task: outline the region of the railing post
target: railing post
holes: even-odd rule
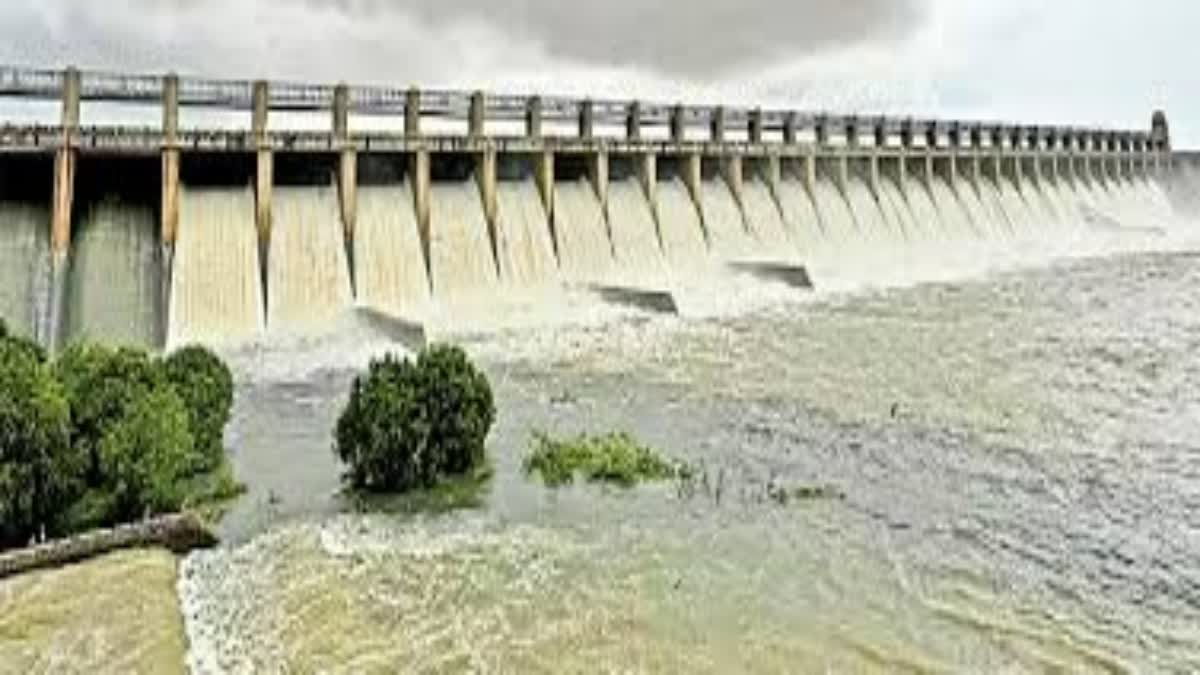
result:
[[[760,107],[749,112],[748,124],[747,129],[749,142],[755,144],[762,144],[764,141],[764,133],[763,112]]]
[[[407,90],[405,94],[405,119],[404,132],[406,136],[414,137],[421,135],[421,93],[419,89],[412,87]]]
[[[525,135],[531,139],[540,139],[542,135],[543,105],[541,97],[533,96],[526,100],[525,123]]]
[[[478,139],[484,136],[485,130],[485,94],[481,91],[475,91],[470,98],[468,116],[468,135],[472,138]]]
[[[633,141],[641,139],[641,105],[639,101],[634,101],[629,104],[626,119],[626,139]]]
[[[675,143],[683,143],[686,139],[685,109],[682,104],[677,104],[671,110],[669,122],[670,136],[671,141]]]
[[[578,133],[580,138],[585,139],[590,139],[594,137],[594,103],[591,99],[580,102],[579,123]]]
[[[711,126],[710,131],[710,139],[715,143],[722,143],[725,139],[726,117],[726,108],[719,106],[712,110]]]

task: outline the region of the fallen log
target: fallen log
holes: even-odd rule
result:
[[[193,550],[215,546],[218,538],[194,514],[179,514],[155,518],[102,530],[96,530],[65,539],[53,541],[0,554],[0,579],[35,570],[63,566],[124,549],[161,547],[181,555]]]

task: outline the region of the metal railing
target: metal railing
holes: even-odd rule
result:
[[[782,133],[785,138],[811,130],[821,143],[833,136],[845,139],[873,136],[884,140],[899,135],[904,145],[908,139],[923,138],[937,146],[947,143],[953,146],[996,147],[996,138],[1005,147],[1150,150],[1169,148],[1169,139],[1155,138],[1145,130],[1118,130],[1071,126],[1027,126],[991,121],[944,120],[885,116],[844,115],[811,111],[765,110],[733,106],[706,106],[545,96],[527,96],[435,89],[415,90],[376,86],[349,86],[347,104],[350,114],[407,116],[410,99],[418,101],[418,117],[470,119],[474,100],[482,100],[484,121],[526,120],[535,100],[541,120],[551,122],[578,122],[587,104],[590,125],[642,128],[667,126],[682,130],[711,127],[719,120],[726,130],[745,129],[753,119],[760,133]],[[79,100],[161,105],[166,89],[163,76],[96,71],[58,71],[0,65],[0,96],[61,101],[70,76],[79,74]],[[182,107],[205,107],[238,110],[254,110],[255,83],[248,80],[230,80],[178,77],[178,104]],[[267,110],[312,111],[331,110],[335,104],[335,86],[287,82],[268,83]]]

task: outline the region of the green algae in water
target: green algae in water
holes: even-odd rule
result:
[[[663,481],[677,478],[687,471],[682,465],[666,460],[655,450],[640,443],[627,433],[612,433],[601,435],[581,435],[567,439],[555,439],[539,431],[534,434],[530,455],[523,461],[526,475],[538,474],[548,488],[572,484],[578,475],[593,483],[608,483],[628,488],[643,482]]]

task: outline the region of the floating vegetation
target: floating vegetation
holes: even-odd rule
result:
[[[663,481],[678,478],[689,471],[682,465],[665,459],[653,449],[640,443],[627,433],[611,433],[603,435],[581,435],[564,440],[554,439],[541,431],[534,434],[530,455],[525,459],[524,468],[526,475],[538,474],[547,487],[558,487],[573,483],[577,476],[594,483],[608,483],[628,488],[643,482]]]

